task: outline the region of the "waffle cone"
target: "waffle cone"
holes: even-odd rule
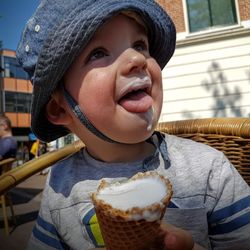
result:
[[[172,195],[172,188],[170,183],[167,179],[162,176],[158,176],[163,179],[168,189],[168,193],[162,202],[162,204],[154,204],[150,206],[143,208],[134,207],[134,208],[125,211],[114,208],[107,204],[103,201],[96,198],[96,193],[92,194],[92,199],[94,204],[97,217],[98,221],[102,234],[105,244],[107,250],[147,250],[152,247],[159,236],[160,230],[160,223]],[[146,211],[158,211],[160,214],[160,219],[153,221],[148,221],[144,219],[136,220],[131,220],[131,214],[142,214]],[[132,180],[140,178],[144,178],[149,175],[159,175],[156,173],[149,172],[145,173],[140,173],[130,179]],[[104,181],[102,181],[97,191],[109,184]]]

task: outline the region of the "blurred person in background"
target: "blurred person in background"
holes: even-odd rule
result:
[[[17,149],[17,142],[15,138],[13,137],[12,132],[11,123],[10,119],[6,116],[2,114],[0,114],[0,160],[12,157],[14,158],[16,157]]]

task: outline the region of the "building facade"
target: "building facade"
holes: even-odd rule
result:
[[[177,32],[177,42],[175,54],[163,71],[164,102],[160,121],[179,120],[193,118],[222,117],[250,117],[250,0],[157,0],[167,11],[172,18],[176,26]]]
[[[29,80],[27,74],[18,64],[16,60],[15,51],[7,50],[0,50],[0,65],[1,69],[0,86],[0,112],[6,114],[11,120],[14,131],[16,135],[18,140],[27,140],[28,136],[30,132],[29,128],[30,126],[30,110],[31,98],[32,86]],[[27,133],[27,138],[22,136]]]
[[[9,50],[0,50],[0,113],[6,114],[10,119],[12,124],[12,128],[13,134],[17,140],[19,146],[18,155],[18,159],[22,162],[29,159],[29,149],[32,143],[32,139],[28,136],[31,134],[30,125],[30,114],[31,98],[32,86],[29,80],[27,74],[17,63],[15,51]]]
[[[224,117],[250,117],[250,0],[158,0],[159,4],[165,8],[175,23],[177,31],[177,42],[175,54],[163,71],[164,102],[160,121],[180,120],[191,118]],[[0,50],[0,111],[6,114],[12,121],[13,132],[18,141],[22,144],[30,140],[28,136],[30,132],[30,110],[32,87],[27,75],[18,64],[15,58],[15,51],[7,50]],[[64,141],[62,140],[57,144],[64,145]]]

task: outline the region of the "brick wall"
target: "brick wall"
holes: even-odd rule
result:
[[[166,10],[173,20],[176,26],[177,32],[185,32],[184,13],[183,4],[182,0],[157,0],[158,3]],[[246,20],[250,20],[250,0],[238,0],[239,9],[240,15],[240,20],[242,21]]]
[[[182,0],[158,0],[157,2],[164,8],[171,17],[175,24],[178,33],[179,32],[184,32],[185,30],[184,16],[183,11],[183,7]]]
[[[242,21],[246,20],[250,20],[250,0],[238,0],[239,6],[240,18]]]

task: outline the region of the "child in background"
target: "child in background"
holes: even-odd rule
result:
[[[40,212],[29,243],[29,249],[88,249],[104,247],[90,195],[97,187],[102,178],[109,180],[119,180],[132,177],[136,172],[156,171],[168,177],[173,185],[173,196],[164,218],[163,238],[167,249],[250,249],[249,233],[250,229],[250,188],[222,153],[205,145],[154,131],[160,115],[163,97],[161,71],[174,53],[176,33],[174,25],[167,13],[154,1],[136,0],[73,0],[42,0],[38,8],[27,24],[18,47],[17,54],[20,63],[29,74],[33,85],[32,114],[32,130],[40,140],[48,142],[54,140],[72,131],[87,145],[83,150],[59,162],[52,167],[45,187]]]
[[[4,114],[0,114],[0,160],[10,158],[15,158],[17,153],[17,146],[18,148],[17,142],[13,135],[12,134],[12,128],[10,119],[5,115]]]

